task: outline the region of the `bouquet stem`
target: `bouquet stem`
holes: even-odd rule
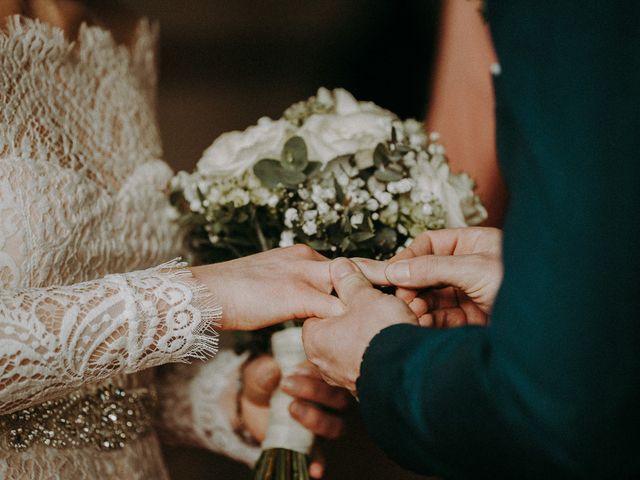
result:
[[[314,439],[313,434],[292,418],[289,413],[289,405],[293,399],[279,388],[272,395],[270,410],[270,420],[265,439],[262,444],[263,452],[255,470],[254,480],[303,480],[308,479],[308,458]],[[292,374],[300,363],[306,359],[301,337],[302,327],[290,327],[273,334],[271,339],[273,355],[281,370],[283,377]]]

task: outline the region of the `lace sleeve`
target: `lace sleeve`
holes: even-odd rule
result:
[[[232,425],[236,410],[236,399],[240,383],[240,370],[247,357],[246,355],[235,355],[232,351],[224,350],[209,362],[187,365],[168,365],[162,368],[158,385],[160,408],[158,428],[164,442],[170,444],[190,445],[220,453],[251,466],[255,464],[260,454],[260,448],[246,444],[234,431]]]
[[[220,310],[212,300],[205,287],[200,285],[181,264],[173,262],[153,269],[125,274],[110,275],[98,280],[61,287],[0,290],[0,414],[8,413],[62,395],[87,383],[107,378],[119,373],[130,373],[165,363],[185,361],[190,358],[204,358],[215,352],[218,338],[211,330],[220,316]]]

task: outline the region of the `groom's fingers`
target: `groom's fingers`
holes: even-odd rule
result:
[[[431,255],[426,255],[407,260],[403,260],[389,264],[386,270],[386,277],[395,285],[407,288],[425,288],[446,285],[462,288],[468,279],[469,274],[475,273],[481,262],[475,255],[462,255],[458,256],[448,255],[443,256]]]
[[[359,268],[352,262],[345,258],[339,258],[332,261],[330,266],[331,278],[335,289],[338,296],[346,305],[359,296],[366,293],[374,292],[372,285],[363,274]]]

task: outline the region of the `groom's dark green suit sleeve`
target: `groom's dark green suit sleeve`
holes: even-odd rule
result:
[[[495,80],[497,105],[499,158],[510,190],[510,204],[504,233],[504,279],[489,326],[434,330],[405,325],[392,326],[377,334],[365,354],[358,386],[363,417],[373,438],[397,462],[415,471],[457,478],[571,478],[575,477],[626,478],[640,472],[640,1],[575,2],[511,0],[489,3],[489,21],[503,72]]]

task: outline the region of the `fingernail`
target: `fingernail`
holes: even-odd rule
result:
[[[313,369],[305,366],[301,367],[297,367],[293,372],[294,375],[302,376],[307,377],[313,377],[315,372]]]
[[[275,363],[271,363],[261,366],[258,372],[258,376],[262,385],[265,386],[271,385],[277,381],[277,377],[280,375],[280,371]]]
[[[298,402],[297,401],[293,401],[290,405],[290,411],[294,414],[300,416],[304,413],[304,406]]]
[[[288,378],[283,379],[282,384],[281,383],[282,388],[286,389],[290,391],[294,391],[298,389],[298,382],[290,377],[286,377]]]
[[[323,472],[323,467],[317,463],[313,463],[309,468],[309,472],[311,477],[318,479],[322,478]]]
[[[340,258],[333,261],[331,265],[331,272],[333,278],[339,280],[351,274],[358,272],[357,267],[349,260],[345,258]]]
[[[385,273],[389,281],[393,283],[407,283],[410,279],[410,273],[409,262],[405,261],[399,261],[394,263],[389,264],[386,269]]]

